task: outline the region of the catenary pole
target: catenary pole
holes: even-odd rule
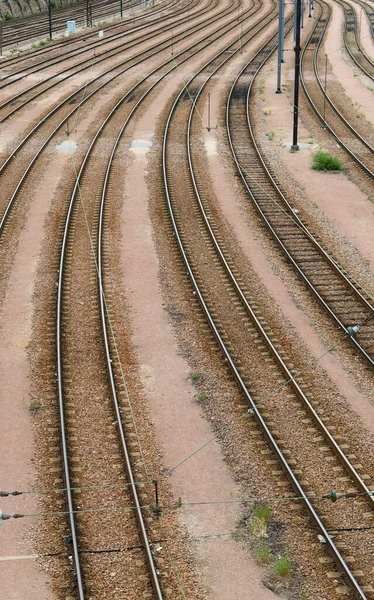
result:
[[[293,119],[293,140],[291,148],[294,151],[300,149],[297,142],[298,136],[298,126],[299,92],[300,61],[300,28],[301,6],[301,0],[296,0],[296,18],[295,22],[296,26],[295,53],[295,64],[294,87],[294,96]]]

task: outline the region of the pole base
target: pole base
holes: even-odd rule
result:
[[[281,89],[278,88],[275,92],[277,94],[281,94],[282,93]]]
[[[291,148],[289,148],[293,151],[298,151],[299,149],[299,145],[295,144],[296,145],[291,145]]]

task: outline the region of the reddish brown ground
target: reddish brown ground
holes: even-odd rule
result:
[[[166,466],[171,467],[211,437],[212,429],[195,400],[195,391],[188,377],[191,367],[180,351],[164,306],[158,275],[159,267],[148,209],[147,174],[153,167],[144,151],[133,151],[134,159],[126,171],[127,185],[121,217],[123,239],[122,244],[123,274],[133,331],[133,341],[141,367],[140,376],[146,392]],[[59,172],[47,184],[50,194],[36,195],[27,216],[27,224],[21,233],[16,257],[12,269],[2,313],[0,361],[0,380],[2,415],[0,422],[0,452],[2,464],[2,489],[35,488],[34,461],[43,459],[34,456],[28,358],[26,349],[31,340],[32,295],[36,284],[35,270],[43,234],[43,225]],[[290,170],[295,173],[311,208],[323,212],[331,227],[366,261],[372,286],[374,271],[374,250],[372,240],[374,212],[372,203],[358,187],[343,174],[333,175],[320,174],[310,170],[311,152],[323,139],[315,139],[312,147],[291,155],[283,145],[291,138],[291,114],[287,94],[275,95],[275,65],[274,60],[260,78],[265,82],[264,105],[273,109],[266,119],[266,128],[274,133],[274,160],[279,155]],[[242,207],[223,167],[229,161],[214,131],[206,136],[206,148],[217,200],[236,234],[243,250],[297,335],[315,357],[321,354],[327,343],[311,324],[302,309],[298,307],[281,277],[275,272],[273,260],[267,256],[256,233],[243,218]],[[219,539],[198,541],[193,548],[203,581],[209,591],[208,596],[214,600],[271,598],[275,595],[261,585],[262,573],[239,544],[226,536]],[[39,571],[35,561],[30,557],[34,552],[28,540],[29,520],[4,522],[1,528],[1,556],[0,583],[3,597],[9,600],[52,600],[47,574]],[[181,496],[186,500],[237,498],[238,491],[218,445],[213,443],[177,471],[170,480],[176,497]],[[334,21],[326,45],[335,77],[349,90],[348,94],[368,119],[374,120],[372,93],[355,77],[337,50],[340,46],[339,9],[334,8]],[[195,509],[182,513],[181,521],[192,537],[231,533],[241,512],[236,507]],[[374,432],[374,412],[370,398],[362,392],[337,356],[330,354],[324,360],[323,367],[356,413],[365,418],[367,428]],[[132,135],[133,139],[153,139],[158,114],[182,76],[161,92],[152,108],[138,123]],[[34,495],[0,500],[3,512],[36,512],[39,506]],[[286,52],[285,79],[292,80],[292,52]],[[311,134],[302,122],[299,140],[307,141]],[[366,22],[363,26],[364,45],[369,53],[368,28]],[[212,107],[218,106],[218,96],[221,86],[218,79]],[[6,131],[0,141],[8,141]]]

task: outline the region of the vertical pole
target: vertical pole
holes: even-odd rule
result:
[[[0,20],[0,56],[2,56],[2,28],[3,24],[2,20]]]
[[[48,5],[49,23],[49,37],[52,41],[53,38],[52,33],[52,11],[51,0],[48,0]]]
[[[304,26],[304,0],[302,0],[301,18],[301,28],[305,27]]]
[[[297,142],[298,134],[298,125],[299,91],[300,62],[300,28],[301,6],[301,0],[296,0],[296,32],[295,55],[295,69],[294,92],[293,126],[293,142],[291,148],[293,150],[300,150]]]
[[[120,0],[120,16],[122,19],[123,15],[123,0]]]
[[[296,17],[297,19],[296,12],[297,12],[296,7],[297,0],[293,0],[294,4],[294,25],[293,32],[294,42],[296,42],[296,31],[297,27],[296,22]]]
[[[326,129],[326,118],[325,120],[326,112],[326,99],[327,79],[327,62],[328,58],[326,53],[325,58],[325,73],[324,92],[324,99],[323,116],[323,120],[322,129]]]
[[[281,62],[284,63],[284,47],[285,27],[285,0],[281,1],[282,8],[282,12],[281,29]]]
[[[158,509],[159,504],[158,487],[158,480],[153,480],[153,482],[155,486],[155,498],[156,506]]]
[[[208,93],[208,125],[207,129],[209,133],[211,128],[210,125],[210,93]]]
[[[173,29],[171,33],[172,37],[171,52],[172,57],[174,53],[174,44],[173,31]]]
[[[311,16],[311,0],[308,0],[308,18],[311,18],[312,14]]]
[[[281,68],[283,48],[283,33],[284,11],[284,0],[279,0],[279,17],[278,40],[278,53],[277,76],[277,86],[276,93],[278,94],[282,93],[281,90]]]

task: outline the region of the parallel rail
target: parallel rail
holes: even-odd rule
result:
[[[256,404],[242,375],[242,368],[237,366],[236,361],[225,340],[228,338],[230,345],[235,343],[222,329],[222,325],[218,326],[210,305],[216,310],[214,300],[208,300],[210,290],[203,292],[202,288],[207,286],[192,263],[189,256],[189,248],[190,240],[186,240],[186,235],[181,224],[184,217],[179,212],[176,206],[176,185],[171,185],[172,177],[169,165],[168,145],[171,131],[179,131],[180,140],[186,139],[189,178],[191,179],[190,198],[194,196],[201,215],[201,220],[232,286],[250,318],[255,322],[255,327],[261,334],[266,344],[294,390],[297,397],[303,401],[310,415],[316,423],[328,443],[342,462],[360,490],[369,497],[369,503],[374,507],[370,491],[326,428],[290,372],[274,346],[265,332],[240,287],[214,233],[211,214],[206,211],[204,201],[200,198],[199,187],[194,173],[193,160],[191,153],[191,124],[196,104],[207,82],[229,59],[225,59],[219,54],[190,79],[177,96],[170,111],[164,130],[163,155],[162,164],[164,185],[167,205],[176,241],[197,298],[227,363],[232,371],[250,407],[248,412],[254,415],[297,495],[302,498],[312,520],[326,540],[331,553],[343,574],[345,580],[354,592],[356,598],[367,598],[334,542],[287,461],[276,440]],[[175,115],[179,109],[184,116],[183,101],[187,98],[192,98],[192,107],[188,118],[187,137]],[[231,93],[240,98],[245,87],[242,80],[235,90],[236,80]],[[276,48],[276,36],[271,43],[269,54]],[[183,190],[181,205],[185,206],[187,199]],[[185,210],[191,215],[193,206],[188,205]],[[200,219],[194,229],[201,228]],[[173,145],[178,137],[173,136]],[[232,55],[234,56],[240,49],[236,49]],[[260,63],[265,60],[263,54]],[[216,296],[212,289],[212,298]]]

